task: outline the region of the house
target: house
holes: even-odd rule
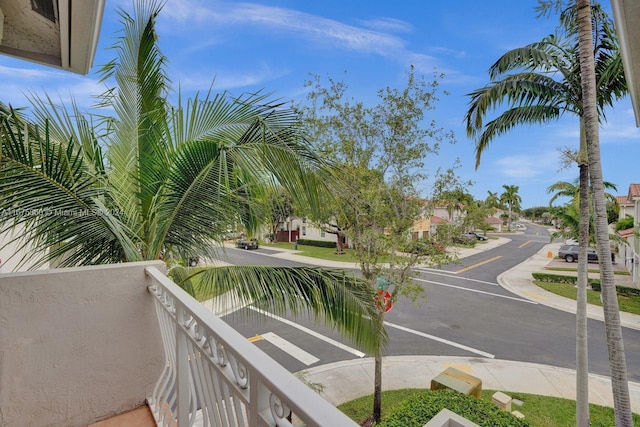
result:
[[[487,217],[486,221],[494,230],[498,232],[502,232],[503,220],[494,216],[491,216]]]
[[[87,74],[92,66],[100,31],[105,0],[0,0],[0,53],[3,54],[81,74]]]
[[[628,195],[624,195],[622,196],[616,196],[616,200],[618,204],[619,208],[619,214],[618,219],[624,219],[627,215],[634,216],[634,203],[628,199]]]

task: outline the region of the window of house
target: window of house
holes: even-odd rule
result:
[[[305,236],[306,236],[306,226],[302,226],[302,235]]]
[[[321,237],[325,237],[325,231],[321,231],[321,235],[320,233]]]

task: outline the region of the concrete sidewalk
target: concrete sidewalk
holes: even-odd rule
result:
[[[383,359],[382,390],[391,390],[407,388],[429,388],[431,380],[447,368],[452,367],[468,373],[482,380],[482,388],[487,389],[535,394],[558,397],[575,400],[576,375],[574,370],[532,363],[484,358],[472,358],[445,356],[390,356]],[[362,396],[373,394],[374,368],[374,358],[362,358],[322,365],[305,370],[307,381],[324,385],[322,396],[332,404],[337,405]],[[613,407],[610,379],[604,376],[589,374],[589,399],[591,403]],[[640,413],[640,383],[629,382],[630,398],[633,412]]]

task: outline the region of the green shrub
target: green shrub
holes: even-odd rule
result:
[[[322,241],[306,239],[298,239],[297,242],[299,245],[303,245],[321,247],[336,248],[337,245],[336,242],[328,241]]]
[[[634,288],[618,285],[616,285],[616,290],[618,295],[623,295],[631,297],[640,297],[640,289]],[[593,291],[601,292],[601,285],[599,281],[596,283],[591,283],[591,287]]]
[[[452,390],[429,391],[427,390],[416,394],[397,405],[393,412],[382,421],[380,427],[422,427],[445,407],[450,410],[482,427],[527,427],[531,425],[527,422],[517,418],[505,411],[501,410],[491,403],[485,402]]]
[[[543,281],[544,282],[554,283],[575,284],[577,281],[577,277],[572,276],[543,273],[534,272],[532,275],[535,280]]]
[[[574,285],[577,281],[577,277],[573,276],[558,275],[546,273],[533,272],[532,277],[536,280],[551,283],[571,284]],[[640,289],[617,285],[616,286],[617,294],[632,297],[640,297]],[[597,292],[601,292],[601,284],[599,279],[588,278],[588,282],[592,290]]]

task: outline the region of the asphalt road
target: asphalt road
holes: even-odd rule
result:
[[[416,281],[424,288],[427,298],[416,303],[400,298],[386,317],[390,340],[387,355],[440,355],[490,357],[539,363],[575,369],[575,315],[537,304],[510,293],[497,284],[497,276],[520,263],[541,249],[549,240],[547,231],[538,226],[528,226],[526,233],[508,235],[511,241],[494,249],[463,259],[461,263],[446,266],[440,271],[417,269]],[[295,323],[271,318],[246,308],[225,317],[226,321],[254,343],[290,371],[298,371],[309,367],[357,357],[358,353],[348,341],[310,319],[295,319]],[[591,373],[609,375],[604,324],[595,320],[589,320],[589,364]],[[250,251],[228,249],[220,258],[233,264],[259,264],[289,266],[300,265],[294,262],[269,256],[270,249],[261,249]],[[640,381],[640,331],[623,328],[623,332],[629,377],[633,381]],[[315,336],[300,327],[309,329],[319,334]],[[337,347],[337,342],[348,348]]]

